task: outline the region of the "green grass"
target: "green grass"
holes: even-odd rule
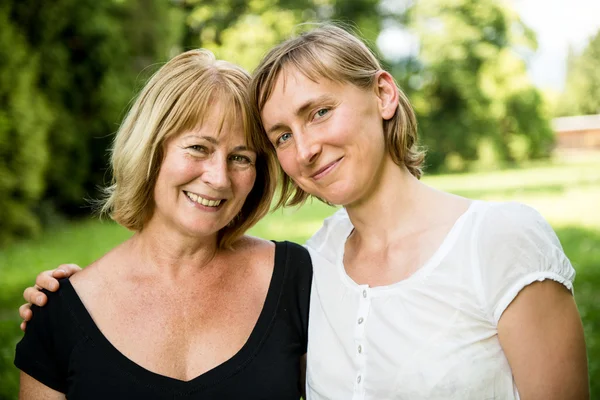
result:
[[[535,206],[550,222],[556,230],[566,252],[577,271],[575,294],[584,325],[589,358],[592,398],[600,397],[600,158],[579,162],[533,165],[525,169],[513,169],[495,172],[446,175],[426,177],[424,181],[437,188],[469,197],[490,200],[516,200]],[[21,295],[24,288],[32,284],[38,272],[55,267],[60,263],[71,262],[86,265],[129,236],[130,232],[112,223],[89,220],[63,225],[34,240],[24,241],[0,250],[0,270],[2,277],[0,296],[0,399],[16,399],[18,373],[12,365],[15,345],[21,336],[17,307],[22,303]],[[336,210],[315,200],[299,209],[279,210],[269,215],[251,230],[252,234],[266,238],[280,240],[284,239],[302,243],[319,228],[323,219]]]

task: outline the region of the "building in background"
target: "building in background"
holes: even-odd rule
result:
[[[556,134],[556,146],[557,150],[600,150],[600,114],[595,115],[588,115],[564,117],[556,118],[552,120],[552,127]]]

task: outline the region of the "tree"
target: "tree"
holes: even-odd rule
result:
[[[419,38],[420,44],[417,60],[410,62],[405,61],[395,70],[405,74],[398,77],[412,100],[419,118],[423,143],[428,149],[427,163],[432,171],[448,165],[449,160],[458,158],[466,163],[480,159],[482,143],[491,143],[500,161],[515,161],[519,159],[545,156],[550,151],[553,139],[543,107],[542,98],[526,77],[525,64],[516,51],[536,48],[535,35],[519,19],[515,12],[502,3],[492,0],[421,0],[408,7],[406,27]],[[458,169],[467,164],[459,162]]]
[[[590,40],[582,53],[578,55],[571,49],[569,53],[566,82],[564,94],[559,105],[558,114],[563,116],[568,115],[577,115],[596,114],[600,113],[600,68],[597,67],[600,63],[600,29]]]
[[[209,1],[185,0],[180,3],[188,14],[187,19],[188,30],[185,41],[185,48],[200,46],[212,50],[216,56],[236,63],[251,71],[269,49],[289,37],[299,24],[307,22],[317,22],[327,20],[332,20],[347,24],[360,30],[361,35],[365,37],[370,43],[374,43],[380,32],[382,19],[377,7],[379,0],[257,0],[249,2],[238,0],[215,0]]]
[[[76,214],[90,211],[82,208],[86,196],[93,196],[97,185],[101,184],[107,163],[106,151],[110,143],[111,135],[117,128],[125,107],[133,96],[139,71],[149,63],[166,59],[174,38],[169,3],[140,0],[112,1],[78,0],[61,0],[49,3],[40,1],[14,2],[10,18],[17,23],[31,51],[40,63],[36,84],[49,105],[53,118],[48,134],[47,145],[51,160],[45,179],[47,188],[41,204],[44,209]]]
[[[48,153],[46,145],[51,125],[54,119],[50,112],[50,107],[37,86],[37,78],[41,67],[39,57],[31,56],[31,50],[18,28],[11,20],[9,7],[4,3],[0,8],[0,69],[0,147],[0,207],[2,214],[0,221],[0,244],[7,243],[13,236],[26,236],[38,231],[40,226],[33,209],[46,188],[44,177],[48,161]]]
[[[135,0],[57,0],[52,2],[30,1],[4,1],[0,7],[0,204],[3,211],[0,220],[0,245],[13,237],[27,236],[37,231],[42,221],[60,213],[75,215],[90,212],[85,206],[85,196],[95,197],[97,186],[103,183],[107,162],[107,149],[128,104],[140,83],[140,71],[157,62],[166,60],[174,47],[179,48],[178,43],[184,27],[182,13],[167,1]]]

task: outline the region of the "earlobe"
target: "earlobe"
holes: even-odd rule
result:
[[[391,119],[394,115],[398,106],[399,98],[398,89],[392,76],[386,71],[379,71],[376,76],[376,93],[379,100],[380,113],[381,113],[383,119],[387,120]]]

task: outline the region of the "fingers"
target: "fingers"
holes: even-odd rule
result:
[[[32,319],[32,313],[31,308],[30,310],[31,304],[29,303],[25,303],[19,307],[19,313],[20,317],[24,320],[25,323]]]
[[[58,280],[52,276],[54,270],[49,270],[40,273],[36,278],[36,285],[41,288],[46,289],[53,292],[57,290],[59,286]]]
[[[30,310],[31,304],[27,303],[22,305],[19,308],[19,314],[20,316],[23,320],[20,325],[20,329],[23,331],[27,330],[26,329],[27,322],[31,320],[32,316],[32,311]]]
[[[47,302],[47,298],[45,294],[40,291],[37,287],[29,287],[24,290],[23,297],[27,302],[40,306],[44,306]]]
[[[81,269],[78,265],[74,264],[61,264],[57,269],[53,270],[51,276],[57,279],[67,278],[71,276],[77,272],[81,271]]]

